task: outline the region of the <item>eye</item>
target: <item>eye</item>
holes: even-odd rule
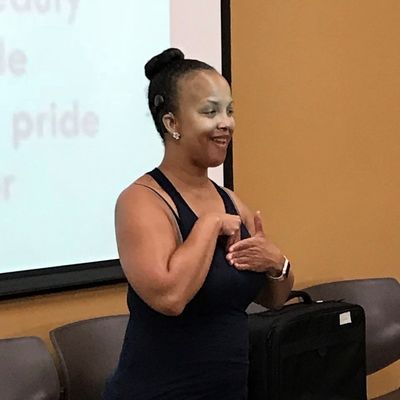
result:
[[[215,115],[216,111],[217,110],[207,110],[202,113],[208,116],[212,116]]]
[[[228,116],[232,116],[234,113],[234,112],[233,108],[229,108],[228,110],[227,108],[227,114]]]

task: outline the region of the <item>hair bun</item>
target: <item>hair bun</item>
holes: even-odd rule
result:
[[[182,51],[176,48],[170,48],[165,50],[161,53],[155,56],[148,61],[145,66],[145,75],[149,80],[153,79],[155,75],[161,71],[169,65],[173,63],[184,59],[184,55]]]

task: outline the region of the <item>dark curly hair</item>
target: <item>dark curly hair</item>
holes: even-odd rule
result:
[[[170,112],[175,113],[178,107],[178,90],[177,86],[180,79],[187,74],[197,70],[216,70],[211,66],[198,60],[189,59],[185,59],[182,51],[175,48],[170,48],[166,50],[150,59],[145,65],[145,75],[150,81],[148,92],[148,105],[157,130],[164,142],[165,138],[166,129],[163,123],[162,119],[164,115]]]

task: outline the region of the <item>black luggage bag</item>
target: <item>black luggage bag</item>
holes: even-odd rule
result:
[[[296,304],[290,304],[277,311],[267,311],[249,315],[250,361],[248,387],[249,391],[248,400],[366,400],[365,322],[364,311],[361,306],[338,301],[314,302],[307,293],[293,291],[289,298],[301,297],[303,302]]]

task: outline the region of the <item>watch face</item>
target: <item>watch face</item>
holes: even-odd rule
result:
[[[286,257],[285,261],[282,271],[282,276],[286,278],[289,274],[290,268],[290,263],[288,259]]]
[[[290,268],[290,265],[291,267],[290,262],[288,262],[287,267],[285,272],[285,276],[286,278],[289,274]]]

